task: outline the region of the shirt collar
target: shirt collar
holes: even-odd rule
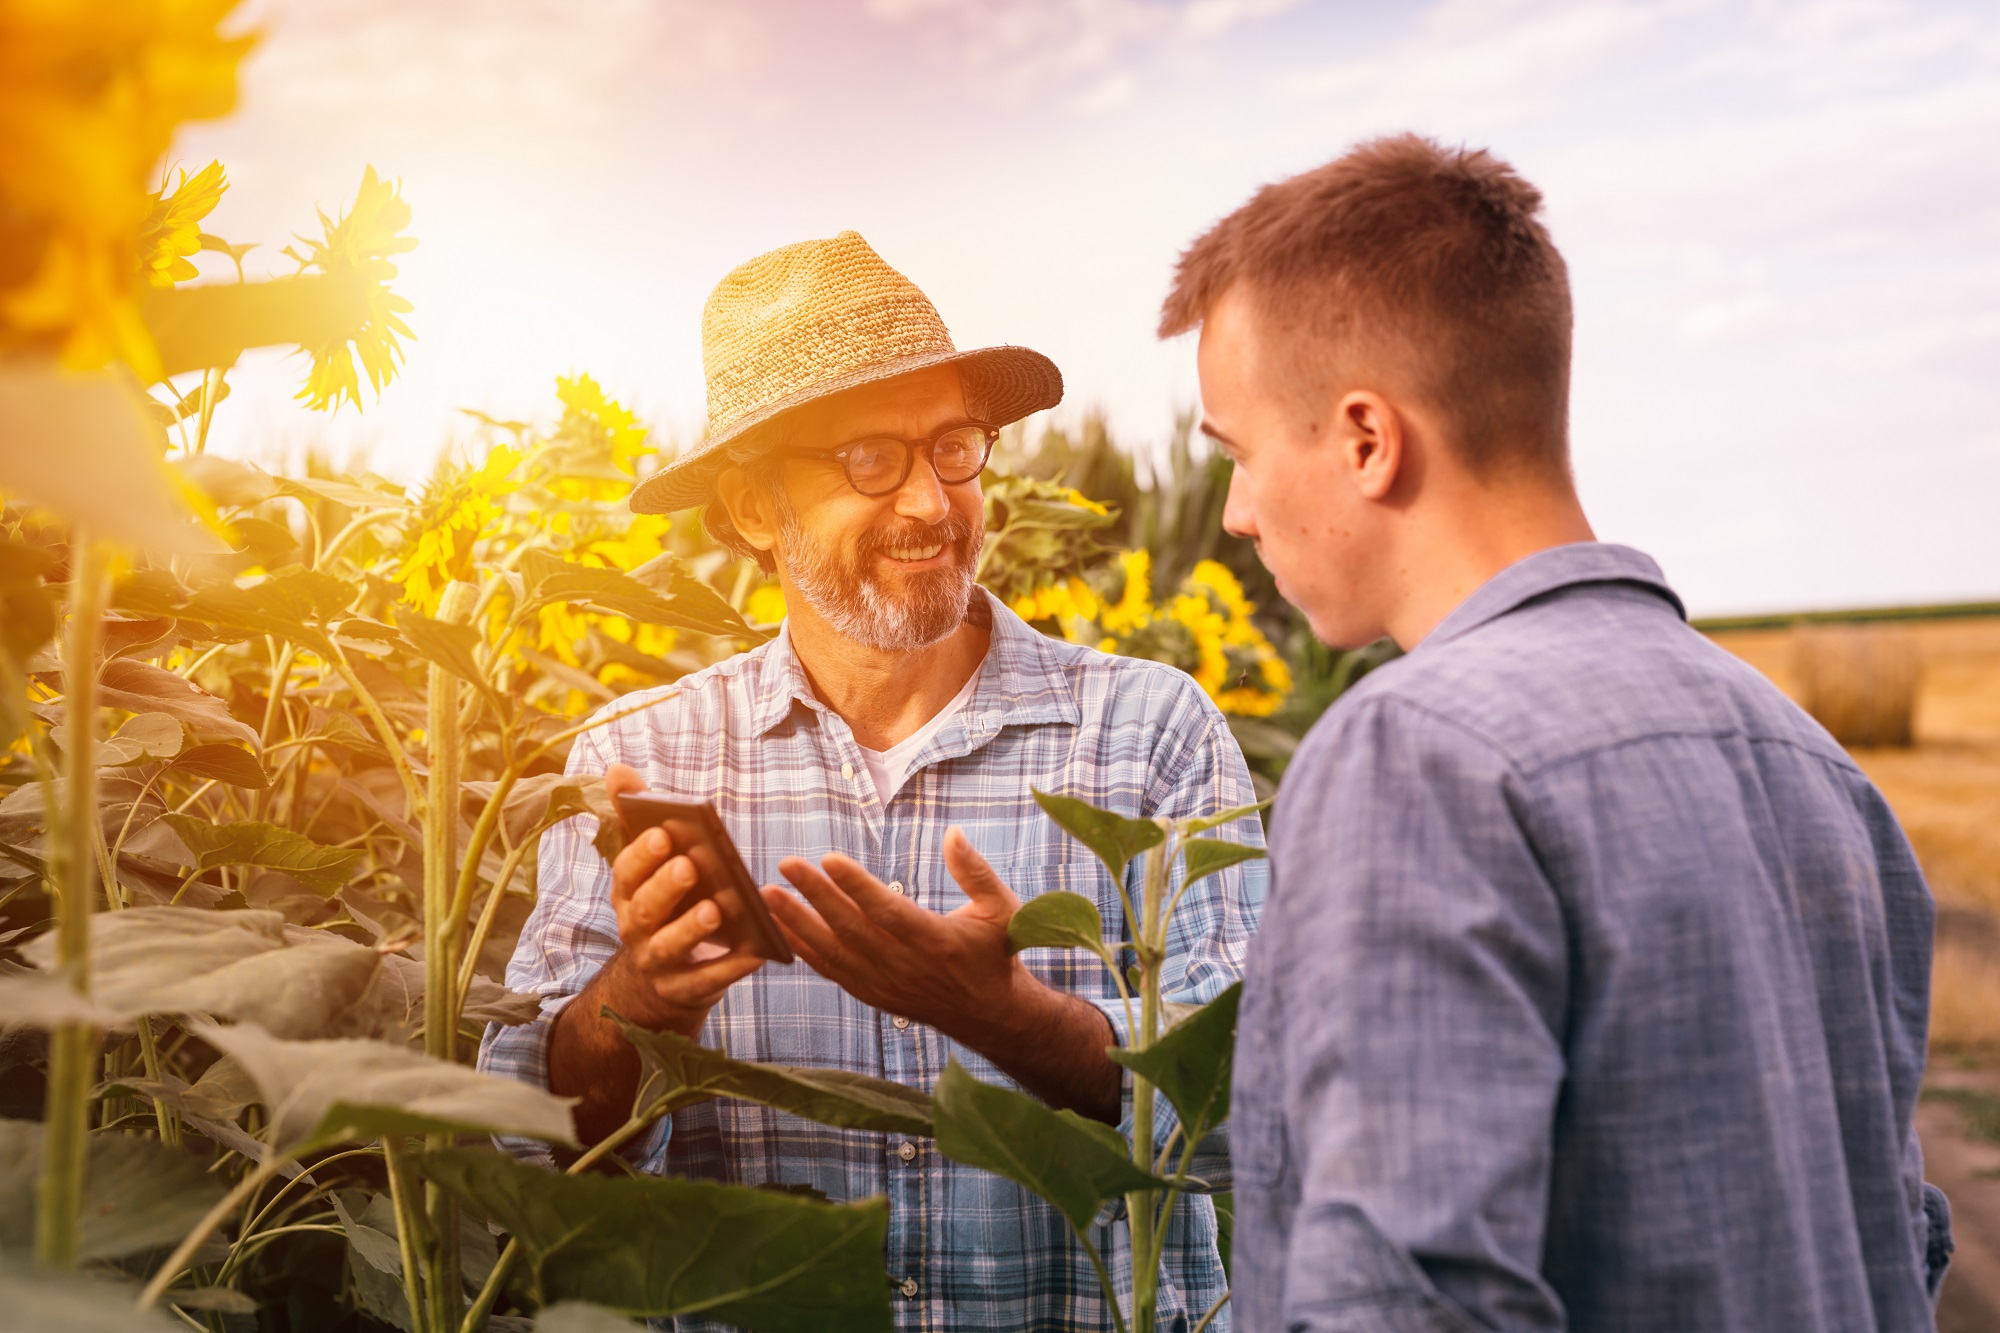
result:
[[[1448,614],[1416,647],[1450,641],[1508,613],[1534,599],[1563,588],[1587,584],[1616,583],[1642,588],[1664,599],[1683,620],[1687,617],[1684,605],[1666,581],[1657,563],[1641,552],[1625,546],[1595,542],[1581,542],[1549,548],[1527,556],[1497,573]]]
[[[1080,725],[1081,710],[1069,680],[1061,668],[1052,643],[981,586],[976,590],[990,619],[992,633],[988,652],[979,670],[976,687],[962,714],[968,731],[990,735],[1007,725],[1058,722]],[[796,703],[820,712],[829,711],[813,692],[790,637],[788,622],[767,647],[766,687],[752,703],[752,733],[763,736],[787,719]]]

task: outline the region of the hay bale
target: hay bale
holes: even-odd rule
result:
[[[1799,703],[1844,746],[1909,746],[1913,740],[1912,726],[1920,667],[1914,641],[1906,627],[1893,624],[1807,624],[1794,628],[1792,646],[1792,679]]]

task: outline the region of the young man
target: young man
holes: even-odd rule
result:
[[[1205,429],[1236,462],[1224,526],[1256,541],[1280,588],[1327,643],[1353,647],[1387,634],[1408,652],[1346,694],[1310,734],[1287,774],[1274,821],[1272,897],[1249,964],[1235,1068],[1236,1315],[1247,1330],[1462,1333],[1477,1329],[1731,1332],[1926,1330],[1949,1241],[1942,1197],[1924,1185],[1912,1120],[1924,1059],[1933,904],[1885,802],[1833,740],[1759,676],[1693,632],[1656,565],[1637,551],[1595,543],[1571,482],[1565,433],[1572,310],[1564,265],[1540,220],[1538,192],[1493,157],[1405,136],[1368,143],[1329,165],[1265,189],[1186,251],[1162,319],[1163,336],[1197,326]]]
[[[1052,1103],[1115,1124],[1125,1103],[1120,1068],[1105,1056],[1125,1025],[1113,980],[1093,959],[1045,950],[1010,958],[1004,936],[1018,897],[1064,888],[1093,898],[1114,941],[1126,938],[1117,885],[1033,803],[1032,789],[1063,792],[1136,816],[1201,814],[1253,801],[1247,769],[1222,716],[1184,673],[1046,639],[973,582],[984,533],[979,477],[1000,426],[1058,401],[1062,380],[1044,356],[1013,346],[958,353],[929,301],[852,232],[762,255],[724,278],[703,315],[710,431],[704,444],[643,483],[632,500],[638,512],[671,512],[704,503],[715,535],[777,573],[790,614],[777,639],[659,691],[658,705],[579,738],[568,770],[606,774],[607,787],[714,801],[754,876],[796,885],[764,894],[804,966],[769,968],[747,954],[696,951],[720,920],[710,902],[669,921],[696,874],[656,830],[638,837],[609,868],[591,850],[592,821],[572,820],[543,841],[539,900],[508,971],[509,985],[547,997],[541,1022],[488,1032],[481,1064],[580,1098],[579,1133],[594,1142],[630,1115],[639,1069],[635,1052],[600,1009],[758,1061],[833,1067],[929,1089],[954,1057],[984,1079],[1009,1079]],[[901,1328],[933,1330],[1112,1329],[1093,1271],[1058,1213],[1005,1180],[945,1160],[931,1143],[830,1128],[727,1099],[677,1111],[635,1155],[647,1169],[740,1182],[810,1185],[839,1200],[886,1194],[891,1212],[886,1255]],[[1211,999],[1237,978],[1265,883],[1255,864],[1200,882],[1177,915],[1171,986],[1187,1001]],[[1222,1292],[1213,1207],[1202,1198],[1176,1214],[1162,1306],[1192,1321]],[[1262,842],[1253,816],[1223,835]]]

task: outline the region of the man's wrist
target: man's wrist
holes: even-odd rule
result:
[[[589,997],[594,1007],[608,1007],[622,1019],[647,1031],[670,1031],[694,1040],[705,1018],[705,1012],[690,1019],[689,1010],[661,999],[653,984],[653,980],[628,949],[622,947],[607,964],[599,976],[597,993]]]
[[[1033,1050],[1060,1032],[1073,1005],[1084,1003],[1041,980],[1016,959],[1011,970],[1007,990],[976,1013],[966,1015],[959,1030],[945,1034],[1000,1063],[1014,1052]]]

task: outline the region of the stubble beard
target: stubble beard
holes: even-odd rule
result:
[[[841,551],[815,540],[804,528],[787,498],[778,496],[778,553],[798,594],[836,632],[867,647],[886,652],[909,652],[929,647],[950,636],[965,619],[985,534],[954,512],[939,524],[904,523],[892,528],[865,530],[851,550]],[[877,576],[874,556],[879,549],[918,547],[941,543],[952,560],[944,567],[903,577],[907,590],[889,587]]]

